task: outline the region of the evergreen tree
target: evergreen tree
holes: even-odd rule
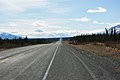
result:
[[[107,28],[105,28],[106,35],[108,35],[109,34]]]

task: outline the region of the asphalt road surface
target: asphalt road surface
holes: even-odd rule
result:
[[[38,45],[24,47],[20,48],[16,48],[8,50],[2,51],[0,53],[0,80],[115,80],[114,78],[109,75],[109,73],[102,68],[94,64],[90,61],[88,60],[78,52],[74,49],[62,43],[61,44],[61,40],[55,43]]]

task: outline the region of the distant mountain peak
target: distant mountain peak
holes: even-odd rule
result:
[[[108,31],[110,34],[111,30],[111,29],[115,28],[117,33],[120,33],[120,24],[114,26],[110,28],[109,29]]]
[[[117,25],[110,28],[120,28],[120,24]]]
[[[21,37],[10,33],[2,32],[0,32],[0,37],[3,39],[11,39],[18,38]]]

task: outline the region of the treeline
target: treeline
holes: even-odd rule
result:
[[[75,44],[79,43],[83,43],[96,42],[109,42],[113,41],[111,42],[115,41],[113,42],[120,41],[120,33],[118,32],[117,32],[116,28],[113,28],[109,29],[105,28],[105,32],[104,33],[92,34],[86,34],[85,36],[85,34],[77,36],[75,36],[70,39],[71,43],[77,43]]]
[[[20,38],[10,39],[2,39],[0,36],[0,48],[9,48],[23,46],[32,45],[39,44],[43,44],[50,43],[50,41],[46,39],[38,39],[40,38],[36,39],[28,39],[27,36],[25,38],[21,38],[20,36]]]

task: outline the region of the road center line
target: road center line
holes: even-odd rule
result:
[[[89,68],[80,57],[79,57],[72,51],[71,51],[76,58],[82,63],[89,73],[93,79],[94,80],[98,80],[98,79]]]
[[[55,51],[53,56],[47,69],[44,75],[42,80],[46,80],[47,76],[52,64],[56,54],[58,49],[59,45],[58,45]]]

